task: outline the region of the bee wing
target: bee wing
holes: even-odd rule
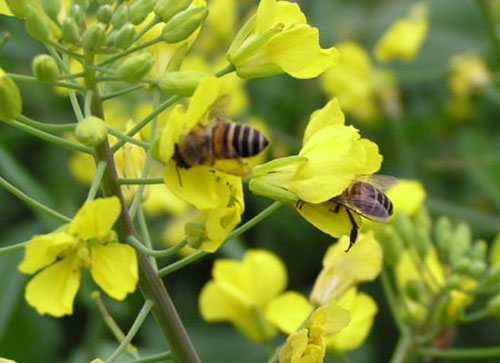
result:
[[[229,94],[223,94],[215,100],[212,104],[209,109],[208,119],[218,118],[222,118],[227,114],[231,104],[232,98]]]
[[[351,196],[343,197],[341,204],[351,209],[360,215],[372,221],[380,223],[388,222],[390,218],[390,214],[382,204],[376,199],[364,196],[356,195]]]
[[[376,187],[383,190],[387,189],[398,184],[399,180],[395,177],[387,175],[373,174],[374,175],[365,174],[361,174],[356,176],[356,180],[364,182],[371,184]]]
[[[250,173],[251,169],[246,162],[240,159],[217,159],[211,167],[215,169],[232,175],[244,177]]]

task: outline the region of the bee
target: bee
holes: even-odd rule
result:
[[[249,172],[247,165],[242,159],[256,155],[263,151],[269,143],[268,139],[260,132],[255,128],[230,121],[220,114],[217,113],[215,109],[221,106],[216,105],[212,105],[212,109],[206,118],[206,122],[201,121],[191,129],[180,137],[179,141],[175,146],[174,160],[176,161],[178,167],[186,169],[196,165],[201,165],[212,166],[216,169],[235,175],[246,176]],[[227,103],[226,96],[223,96],[214,103],[220,104]]]
[[[399,182],[395,177],[383,175],[359,175],[342,194],[331,199],[336,205],[332,212],[338,213],[341,207],[344,207],[351,223],[352,227],[350,234],[350,243],[346,251],[347,253],[356,241],[359,229],[358,225],[352,214],[352,212],[372,221],[381,223],[388,222],[393,212],[393,206],[391,201],[382,190],[395,185]]]

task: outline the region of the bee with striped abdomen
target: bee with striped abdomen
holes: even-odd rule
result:
[[[175,146],[174,160],[176,161],[178,167],[186,169],[196,165],[206,165],[227,173],[242,176],[246,176],[249,172],[249,168],[242,159],[256,155],[263,151],[269,142],[265,136],[253,127],[232,122],[216,112],[221,103],[227,103],[227,96],[223,96],[214,103],[207,118],[207,122],[200,122],[194,127],[180,137],[179,141]]]
[[[383,175],[359,175],[342,194],[330,200],[337,204],[333,211],[337,214],[341,207],[344,207],[351,223],[352,227],[350,234],[350,244],[346,252],[353,246],[357,238],[359,227],[354,218],[352,212],[372,221],[381,223],[388,222],[393,212],[393,207],[392,203],[382,190],[395,185],[399,182],[395,177]]]

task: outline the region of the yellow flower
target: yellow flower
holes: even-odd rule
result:
[[[373,121],[379,117],[378,98],[390,90],[395,90],[395,82],[391,74],[387,71],[374,68],[366,51],[357,43],[350,41],[346,41],[336,44],[339,54],[339,62],[337,66],[324,73],[320,78],[322,86],[327,94],[332,97],[337,97],[342,108],[347,113],[363,121]]]
[[[115,197],[111,197],[85,202],[70,223],[49,234],[34,236],[25,247],[25,256],[19,267],[20,272],[31,274],[38,273],[28,282],[25,293],[26,301],[42,315],[46,313],[58,317],[73,313],[73,302],[80,283],[80,267],[88,267],[94,280],[110,297],[119,300],[123,300],[127,294],[134,291],[138,280],[138,270],[136,254],[135,250],[128,245],[117,243],[115,233],[111,230],[121,211],[119,200]]]
[[[323,259],[323,268],[317,278],[310,296],[310,300],[316,304],[323,305],[338,299],[352,287],[364,281],[370,281],[375,279],[381,271],[383,255],[381,247],[374,237],[370,230],[367,234],[361,233],[356,243],[351,249],[348,254],[344,252],[349,245],[349,236],[342,237],[339,241],[328,249]]]
[[[303,202],[297,205],[298,212],[308,221],[324,232],[336,237],[349,233],[351,225],[344,207],[334,214],[335,203],[330,200],[339,195],[348,187],[358,174],[371,174],[377,171],[381,164],[382,158],[378,151],[377,145],[369,140],[360,138],[358,131],[351,126],[344,125],[344,115],[340,109],[338,102],[335,98],[323,108],[314,112],[304,133],[303,146],[297,157],[291,157],[273,160],[265,164],[253,168],[253,177],[250,183],[250,189],[256,194],[267,196],[273,198],[272,193],[276,190],[285,191],[294,195]],[[358,225],[360,221],[359,217],[355,215]],[[270,190],[270,194],[266,194],[266,188]]]
[[[357,287],[352,287],[337,301],[337,305],[345,309],[349,312],[350,320],[349,325],[337,333],[326,338],[326,343],[327,349],[331,348],[342,351],[357,349],[364,341],[370,332],[373,324],[375,315],[378,310],[375,300],[365,293],[357,292]]]
[[[426,192],[422,184],[416,180],[400,179],[397,185],[388,189],[385,193],[392,202],[394,207],[394,212],[403,211],[409,216],[413,216],[424,203],[426,196]]]
[[[407,61],[413,60],[416,56],[427,35],[429,25],[428,22],[428,9],[424,3],[418,3],[412,7],[409,13],[406,17],[396,20],[377,42],[374,49],[375,57],[380,61],[385,62],[397,58]]]
[[[329,304],[320,307],[313,312],[310,318],[306,320],[302,329],[291,334],[288,338],[285,345],[279,354],[279,363],[322,363],[326,352],[325,341],[327,337],[342,331],[350,322],[349,312],[338,305],[334,301]]]
[[[169,189],[165,185],[159,184],[149,185],[149,197],[143,202],[142,207],[147,214],[154,216],[165,213],[174,215],[178,215],[186,212],[188,208],[188,204],[178,197]]]
[[[190,210],[185,213],[177,216],[168,222],[164,229],[162,233],[162,241],[166,243],[169,246],[173,246],[177,244],[183,240],[186,236],[185,229],[185,225],[191,221],[198,214],[194,210]],[[177,253],[181,256],[185,257],[191,255],[198,250],[187,245]]]
[[[203,32],[201,32],[199,38],[196,43],[196,48],[202,51],[203,54],[210,55],[228,47],[232,36],[236,33],[236,24],[238,12],[238,8],[235,0],[212,0],[209,4],[209,13],[203,25]]]
[[[215,261],[212,271],[212,278],[203,288],[199,297],[199,305],[202,317],[207,321],[229,321],[249,339],[256,342],[267,340],[273,337],[277,332],[276,328],[264,318],[264,313],[269,303],[285,288],[287,281],[286,271],[285,267],[279,258],[270,252],[263,250],[250,250],[245,253],[242,262],[228,259],[220,259]]]
[[[338,55],[335,48],[322,49],[319,44],[319,30],[307,24],[305,16],[297,4],[287,1],[261,0],[256,15],[249,19],[236,36],[227,54],[228,59],[236,69],[237,74],[243,78],[263,77],[285,72],[296,78],[314,78],[336,64]]]
[[[486,85],[490,81],[491,75],[482,58],[472,53],[464,53],[452,57],[449,62],[451,70],[450,79],[449,77],[448,85],[452,92],[454,94],[458,96],[470,96],[478,89]]]

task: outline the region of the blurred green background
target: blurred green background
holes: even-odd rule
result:
[[[347,114],[347,122],[360,129],[361,135],[377,142],[385,159],[380,173],[421,180],[428,192],[427,205],[434,216],[445,214],[458,221],[463,220],[471,225],[475,236],[491,241],[497,232],[500,206],[500,91],[495,83],[499,60],[476,2],[472,0],[430,1],[430,32],[417,58],[411,63],[392,62],[383,66],[395,75],[402,99],[403,115],[396,123],[383,118],[369,124]],[[58,319],[39,315],[23,301],[23,290],[28,278],[16,271],[22,252],[0,256],[0,355],[22,362],[84,362],[96,357],[106,357],[117,345],[103,323],[89,294],[95,286],[85,278],[76,300],[74,316]],[[84,199],[88,189],[76,182],[67,169],[69,152],[0,123],[0,175],[42,202],[67,215],[73,215]],[[323,253],[333,240],[315,229],[290,208],[282,208],[265,221],[222,249],[216,256],[240,258],[245,248],[265,248],[279,255],[286,264],[289,276],[288,288],[308,294],[320,269]],[[210,256],[163,279],[204,362],[260,362],[266,359],[264,347],[249,342],[228,323],[203,323],[198,310],[197,297],[202,287],[209,279],[214,256]],[[298,150],[302,133],[312,111],[322,107],[328,99],[317,80],[297,80],[285,75],[250,81],[245,85],[251,99],[247,115],[259,115],[270,127],[274,143],[281,143],[291,154]],[[325,48],[343,40],[356,40],[370,53],[377,39],[396,18],[403,16],[413,1],[305,0],[299,2],[310,23],[319,28],[321,43]],[[461,121],[452,117],[445,107],[450,94],[447,84],[450,56],[472,50],[483,56],[493,75],[493,80],[486,90],[474,96],[472,114]],[[28,207],[6,191],[0,189],[0,247],[28,240],[34,233],[47,233],[59,225],[56,221]],[[389,360],[397,338],[397,331],[388,312],[378,281],[361,287],[376,298],[379,308],[371,335],[361,348],[346,354],[354,362],[384,362]],[[8,72],[31,74],[31,60],[34,55],[45,52],[41,44],[29,38],[18,19],[0,16],[0,32],[10,32],[9,42],[0,51],[0,67]],[[49,122],[75,122],[68,100],[55,94],[46,87],[18,82],[24,101],[23,113],[38,120]],[[463,347],[497,345],[500,332],[498,321],[488,319],[459,329],[455,345]],[[137,292],[122,303],[102,297],[123,330],[127,330],[141,306],[143,297]],[[150,316],[134,341],[143,356],[166,350],[160,331]],[[246,209],[242,219],[247,220],[271,203],[246,191]],[[153,240],[158,241],[168,215],[151,219]],[[274,343],[281,343],[285,337],[281,334]]]

